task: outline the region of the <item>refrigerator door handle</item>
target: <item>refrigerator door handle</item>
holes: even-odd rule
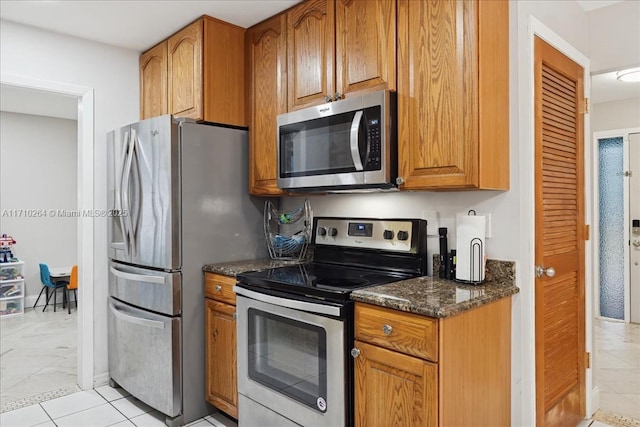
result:
[[[165,284],[165,278],[161,276],[157,276],[137,274],[133,273],[124,272],[115,268],[112,265],[110,268],[111,273],[118,277],[122,278],[126,280],[140,281],[152,283]]]
[[[133,143],[135,139],[135,130],[132,128],[131,135],[127,148],[128,153],[123,174],[122,189],[123,208],[126,212],[125,219],[126,229],[125,233],[128,234],[129,240],[129,251],[132,257],[134,256],[135,244],[135,238],[132,231],[133,226],[131,218],[131,208],[129,188],[130,184],[131,172],[134,152],[135,144]]]
[[[132,201],[135,203],[135,215],[131,222],[132,244],[132,253],[137,252],[137,244],[140,216],[142,207],[141,202],[142,196],[140,169],[140,161],[139,157],[140,155],[139,140],[137,135],[135,129],[132,129],[132,140],[131,144],[132,148],[132,166],[135,160],[135,168],[131,167],[130,174],[136,187],[135,195],[136,193],[136,199]],[[134,211],[130,211],[128,215],[134,215]],[[136,173],[132,173],[134,169]]]
[[[120,160],[122,168],[120,178],[120,184],[119,193],[115,199],[117,204],[116,209],[123,211],[125,203],[124,201],[125,193],[124,181],[125,177],[125,167],[127,158],[127,154],[130,141],[129,132],[125,132],[122,156]],[[126,258],[130,260],[130,255],[128,235],[128,231],[126,228],[125,213],[121,212],[119,216],[120,225],[121,225],[124,248]],[[126,215],[128,215],[127,211]]]
[[[121,319],[126,322],[154,328],[159,329],[165,329],[165,323],[163,322],[151,320],[125,314],[121,311],[116,308],[112,302],[109,303],[111,313],[112,311],[113,315]]]

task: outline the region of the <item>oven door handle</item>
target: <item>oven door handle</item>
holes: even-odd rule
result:
[[[340,316],[340,307],[333,305],[312,303],[293,299],[283,298],[249,290],[238,286],[234,286],[233,290],[236,294],[267,303],[276,305],[296,310],[328,315],[337,317]]]
[[[350,149],[353,163],[355,167],[356,171],[362,171],[363,169],[362,161],[360,155],[358,140],[360,124],[364,113],[360,110],[355,113],[351,126],[350,135]]]

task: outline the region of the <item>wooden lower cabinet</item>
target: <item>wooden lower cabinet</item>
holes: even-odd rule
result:
[[[361,303],[355,304],[355,349],[360,352],[355,359],[355,423],[356,427],[399,426],[451,427],[468,426],[509,426],[511,422],[511,298],[507,297],[447,318],[437,319]]]
[[[206,345],[206,398],[209,403],[234,418],[238,417],[237,377],[236,322],[235,315],[236,311],[235,298],[233,300],[234,304],[229,304],[229,295],[235,282],[233,278],[209,273],[205,273],[205,323]]]
[[[355,362],[355,392],[356,396],[355,419],[356,426],[399,426],[434,427],[438,426],[437,389],[437,365],[412,356],[388,350],[356,340],[355,347],[361,351]]]

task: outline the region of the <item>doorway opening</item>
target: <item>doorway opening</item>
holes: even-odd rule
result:
[[[596,299],[596,317],[609,320],[640,323],[640,129],[624,129],[612,131],[594,133],[594,172],[598,203],[595,235],[598,239],[599,255]]]
[[[0,78],[0,85],[8,87],[19,88],[67,97],[74,97],[77,101],[77,209],[81,212],[92,212],[94,204],[94,89],[60,82],[46,81],[23,76],[7,75],[3,74]],[[83,390],[93,389],[94,341],[93,337],[94,321],[93,281],[94,273],[94,228],[93,219],[88,215],[77,217],[77,250],[78,280],[80,284],[77,294],[78,299],[77,318],[77,385]]]

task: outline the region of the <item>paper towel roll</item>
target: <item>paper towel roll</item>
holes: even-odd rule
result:
[[[485,232],[486,220],[485,216],[477,215],[457,215],[456,228],[456,249],[457,253],[456,270],[456,279],[468,282],[479,283],[484,281],[485,273],[484,248],[485,244]]]

